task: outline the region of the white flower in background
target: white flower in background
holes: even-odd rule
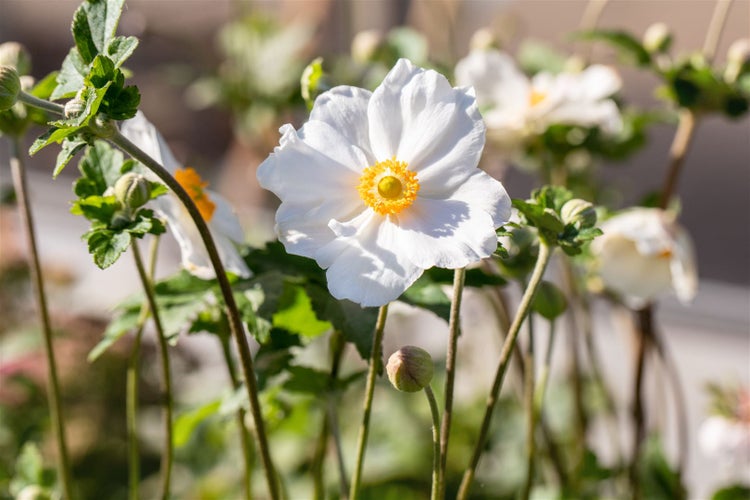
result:
[[[701,449],[708,458],[720,460],[731,466],[736,465],[750,466],[750,392],[738,386],[737,388],[718,388],[714,396],[712,414],[701,425],[698,435],[698,442]]]
[[[241,244],[244,240],[244,234],[236,215],[227,201],[216,193],[207,189],[208,183],[202,179],[193,168],[182,168],[175,158],[161,135],[142,113],[138,112],[135,117],[122,123],[121,133],[169,171],[192,198],[208,226],[215,243],[222,262],[227,270],[242,277],[250,277],[250,272],[234,244]],[[177,197],[171,192],[152,201],[153,206],[159,215],[165,218],[180,247],[182,256],[182,266],[192,274],[203,279],[212,279],[216,276],[203,242],[193,220]],[[148,173],[152,179],[157,180],[152,173]]]
[[[275,193],[283,201],[276,214],[276,233],[289,252],[315,259],[326,270],[331,295],[352,300],[364,306],[379,306],[396,299],[429,267],[459,268],[491,255],[498,245],[495,229],[508,220],[511,202],[502,184],[477,168],[486,132],[472,90],[452,88],[446,78],[434,71],[419,68],[401,58],[374,92],[342,85],[318,96],[308,122],[296,132],[290,124],[282,126],[280,144],[259,168],[257,175],[261,186]]]
[[[675,222],[674,217],[662,210],[649,208],[635,208],[623,212],[605,221],[600,225],[603,235],[593,241],[591,249],[598,258],[600,276],[606,287],[621,295],[632,308],[639,308],[659,296],[672,290],[683,303],[690,301],[697,292],[697,272],[692,243],[687,232]]]
[[[617,73],[611,68],[600,65],[593,65],[579,72],[565,72],[558,74],[542,72],[530,79],[519,70],[511,57],[495,49],[484,49],[473,51],[458,63],[455,70],[457,84],[473,86],[476,90],[476,97],[489,131],[491,138],[510,149],[518,147],[529,137],[542,133],[551,125],[560,124],[599,127],[606,133],[616,133],[623,127],[619,110],[610,96],[620,89],[621,81]]]

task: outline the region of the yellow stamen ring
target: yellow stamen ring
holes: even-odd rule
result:
[[[529,95],[529,103],[531,107],[537,106],[539,104],[547,98],[547,93],[537,91],[532,89]]]
[[[197,207],[201,215],[206,222],[210,221],[214,213],[216,206],[204,189],[208,187],[208,182],[203,180],[197,172],[192,168],[188,167],[184,169],[179,169],[175,171],[174,176],[175,180],[186,190]]]
[[[360,182],[357,188],[361,198],[369,206],[378,213],[382,215],[390,215],[397,214],[410,206],[416,198],[420,186],[415,172],[408,170],[408,163],[395,160],[395,158],[379,162],[365,169],[360,178]]]

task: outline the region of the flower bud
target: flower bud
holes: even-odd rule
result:
[[[386,368],[389,380],[396,389],[406,392],[416,392],[428,386],[433,376],[434,369],[432,359],[428,352],[418,347],[412,346],[405,346],[392,354],[389,359]]]
[[[494,33],[488,28],[480,28],[479,30],[475,31],[470,40],[470,50],[486,50],[494,48],[499,48],[499,43]]]
[[[74,118],[78,116],[85,108],[85,104],[84,100],[79,97],[75,97],[67,102],[64,107],[64,114],[66,118]]]
[[[150,200],[151,190],[150,183],[143,175],[132,172],[128,172],[117,180],[114,186],[114,193],[117,200],[125,206],[131,209],[135,209],[144,205]]]
[[[12,66],[0,66],[0,111],[5,111],[11,108],[16,102],[21,89],[21,83],[17,72]]]
[[[31,59],[28,52],[24,46],[17,42],[7,42],[0,44],[0,66],[10,66],[15,68],[19,75],[28,75],[31,70]]]
[[[384,41],[382,34],[377,30],[366,30],[358,32],[353,38],[351,46],[351,55],[355,62],[364,63],[371,61],[375,56],[377,52],[382,45]]]
[[[672,35],[669,28],[665,23],[660,22],[652,24],[648,27],[643,36],[642,43],[645,49],[650,53],[665,53],[671,45],[672,41]]]
[[[736,81],[739,75],[750,70],[750,39],[739,39],[732,43],[727,53],[727,66],[724,75],[725,80],[730,83]]]
[[[576,198],[568,201],[561,207],[561,218],[564,224],[573,224],[582,229],[593,227],[596,223],[597,219],[597,215],[593,204],[585,200]]]

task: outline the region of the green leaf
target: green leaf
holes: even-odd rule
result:
[[[278,309],[272,318],[272,323],[274,327],[282,328],[305,337],[313,338],[331,329],[331,324],[326,321],[320,321],[313,310],[310,299],[302,286],[293,284],[286,282],[284,285],[284,290],[280,299]]]
[[[111,40],[107,47],[106,53],[113,62],[115,67],[118,68],[129,58],[138,46],[139,41],[136,37],[130,36],[126,37],[118,36]]]
[[[640,66],[648,66],[651,62],[651,56],[648,51],[644,48],[641,42],[625,31],[613,30],[595,30],[574,34],[574,37],[585,40],[598,40],[603,41],[618,49],[622,56]]]
[[[88,0],[80,6],[86,12],[86,21],[89,31],[91,42],[95,47],[98,54],[106,53],[106,49],[113,38],[115,34],[123,6],[124,0]]]
[[[89,253],[93,255],[95,264],[100,268],[104,269],[115,263],[122,253],[128,249],[132,238],[128,232],[116,232],[106,229],[96,229],[85,234],[84,237],[88,242]]]
[[[176,448],[180,448],[186,445],[190,439],[198,425],[218,413],[221,406],[221,400],[215,400],[183,413],[175,419],[174,426],[173,443]]]
[[[55,168],[53,172],[53,178],[57,177],[59,174],[70,161],[81,149],[87,145],[87,142],[83,139],[79,137],[66,137],[63,141],[61,150],[57,155]],[[79,129],[74,129],[75,131]]]
[[[57,71],[50,73],[46,76],[37,82],[34,86],[29,92],[32,95],[41,99],[49,99],[55,89],[57,85],[56,81],[58,73]]]
[[[138,308],[123,311],[115,317],[108,325],[103,334],[103,338],[100,341],[89,353],[87,358],[90,363],[95,361],[114,344],[127,333],[135,329],[138,325],[138,320],[140,312]]]
[[[113,187],[122,174],[122,169],[124,161],[123,154],[118,150],[112,147],[106,141],[95,141],[93,146],[89,147],[86,153],[80,162],[78,167],[83,177],[96,185],[96,194],[101,195],[110,187]]]
[[[327,90],[321,85],[324,74],[322,66],[323,60],[322,56],[315,59],[303,70],[300,83],[301,85],[301,94],[306,104],[309,112],[312,108],[315,99],[323,90]]]
[[[542,281],[534,297],[532,305],[533,310],[548,320],[552,321],[559,316],[564,313],[567,308],[567,300],[563,292],[555,285],[548,281]]]
[[[296,392],[308,393],[320,396],[329,390],[331,382],[331,378],[329,373],[313,369],[313,368],[302,366],[290,366],[287,370],[290,377],[283,384],[283,388],[289,391]]]
[[[109,57],[102,55],[98,55],[93,61],[85,80],[96,88],[103,88],[113,82],[118,75],[113,62]]]
[[[111,118],[118,121],[130,119],[137,113],[140,102],[140,94],[138,88],[134,86],[129,86],[125,87],[112,85],[109,89],[105,98],[106,104],[105,113]]]
[[[86,7],[86,3],[82,3],[75,12],[71,29],[76,46],[83,62],[89,65],[99,52],[99,50],[94,42],[91,30],[89,25],[88,14]]]
[[[35,140],[29,150],[29,155],[32,156],[45,147],[53,143],[60,143],[67,137],[77,132],[77,129],[67,128],[57,128],[53,127]]]
[[[712,496],[710,500],[747,500],[750,496],[750,486],[737,484],[717,490]]]
[[[402,294],[399,300],[408,304],[428,310],[435,314],[446,321],[450,320],[449,319],[451,300],[443,291],[440,284],[435,282],[428,274],[423,274],[417,281]]]
[[[50,99],[54,100],[72,97],[84,86],[84,78],[88,73],[88,65],[84,62],[76,48],[72,48],[64,60],[60,72],[56,75],[57,86],[51,94]]]

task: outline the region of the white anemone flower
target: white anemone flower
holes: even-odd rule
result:
[[[553,124],[577,125],[587,127],[600,127],[605,133],[614,134],[622,129],[622,121],[618,107],[610,97],[621,88],[621,80],[615,70],[602,65],[592,65],[579,72],[565,72],[557,74],[542,72],[530,79],[519,70],[511,57],[495,49],[476,49],[458,63],[455,70],[456,80],[459,85],[470,85],[476,89],[476,96],[492,138],[509,149],[517,148],[528,138],[541,133]]]
[[[485,130],[472,89],[452,87],[444,76],[400,59],[374,92],[349,86],[338,86],[317,97],[308,122],[298,130],[284,124],[280,144],[260,166],[257,174],[260,185],[276,194],[282,202],[276,214],[276,233],[288,252],[315,259],[327,272],[329,290],[334,297],[351,300],[364,306],[380,306],[396,299],[429,267],[460,268],[491,255],[498,245],[495,230],[510,217],[510,200],[502,184],[477,168],[485,139]]]
[[[228,202],[218,194],[207,189],[208,183],[202,179],[196,171],[189,167],[185,168],[177,161],[160,133],[145,117],[142,112],[138,112],[135,117],[122,123],[121,133],[169,171],[183,188],[188,192],[208,226],[225,269],[241,277],[249,277],[251,273],[239,253],[235,244],[241,244],[244,240],[244,233],[236,215]],[[202,279],[214,279],[216,275],[203,242],[193,220],[176,195],[170,192],[152,201],[153,207],[159,215],[165,218],[181,249],[181,265],[192,274]],[[148,172],[150,179],[156,180],[154,174]]]
[[[651,208],[635,208],[623,212],[605,221],[600,225],[603,235],[593,241],[591,247],[599,262],[599,274],[606,287],[620,294],[631,307],[640,308],[660,295],[673,290],[682,303],[687,303],[695,296],[697,289],[697,272],[692,242],[687,232],[675,222],[674,217],[663,210]]]

